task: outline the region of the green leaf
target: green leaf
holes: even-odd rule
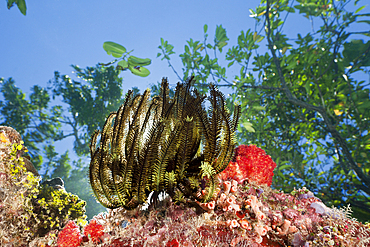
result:
[[[128,67],[128,62],[125,60],[121,60],[123,61],[118,62],[118,66],[119,66],[123,69],[129,68]]]
[[[114,42],[108,41],[103,43],[103,48],[107,53],[108,55],[112,55],[114,57],[118,58],[122,56],[126,51],[126,48],[121,45]]]
[[[185,52],[191,55],[189,48],[186,44],[185,47]]]
[[[291,165],[284,165],[282,166],[281,167],[280,165],[279,170],[283,170],[291,167]]]
[[[256,40],[256,44],[257,43],[261,42],[264,38],[264,36],[262,36],[258,35]]]
[[[222,48],[228,44],[227,42],[223,41],[221,42],[219,42],[217,46],[218,46],[219,50],[221,51]]]
[[[326,172],[324,171],[321,172],[317,175],[320,176],[324,174]]]
[[[283,174],[279,169],[277,172],[277,176],[283,178],[285,181],[285,176]],[[275,176],[274,175],[274,177],[275,177]]]
[[[248,131],[251,132],[255,132],[255,130],[252,126],[252,123],[251,123],[247,121],[246,121],[242,123],[243,127]]]
[[[144,59],[133,56],[130,56],[128,59],[128,64],[132,66],[146,66],[151,64],[151,59],[147,58]]]
[[[203,46],[201,45],[203,44],[199,44],[195,47],[194,51],[196,51]]]
[[[17,0],[15,1],[18,7],[18,8],[23,15],[27,15],[26,14],[27,9],[25,0]]]
[[[257,32],[254,32],[253,37],[253,41],[256,41],[257,37],[258,33],[257,35]]]
[[[295,68],[297,64],[297,62],[294,57],[295,56],[289,56],[287,60],[288,66],[287,64],[286,69],[290,70],[291,69]]]
[[[206,33],[208,29],[208,25],[206,23],[203,28],[204,28],[204,33]]]
[[[231,61],[230,64],[229,62],[227,66],[229,67],[233,65],[235,61]]]
[[[355,11],[354,13],[356,14],[366,7],[366,5],[365,5],[363,6],[362,6]]]
[[[305,85],[305,89],[308,95],[310,92],[310,82],[311,81],[307,80]]]
[[[130,66],[128,67],[130,71],[134,74],[138,76],[145,77],[147,77],[150,73],[150,72],[147,68],[138,66]]]
[[[288,47],[286,45],[284,48],[283,46],[282,53],[284,55],[288,49]]]
[[[370,13],[365,13],[367,14],[361,14],[355,16],[358,17],[370,16]]]
[[[223,28],[222,25],[216,27],[216,32],[215,36],[216,40],[221,41],[219,42],[224,41],[228,41],[229,39],[226,34],[226,29]]]
[[[215,46],[217,46],[220,52],[222,52],[222,48],[227,45],[227,43],[226,41],[230,40],[229,39],[226,34],[226,29],[223,28],[222,25],[216,27],[215,42]]]
[[[7,8],[10,9],[13,5],[15,2],[15,0],[8,0],[7,3]]]
[[[265,110],[265,107],[261,106],[254,106],[253,108],[258,111],[262,111]]]

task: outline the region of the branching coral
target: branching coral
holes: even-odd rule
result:
[[[154,192],[152,196],[152,202],[156,202],[159,193],[163,191],[180,201],[184,198],[197,199],[205,202],[211,199],[215,190],[215,176],[227,167],[234,148],[234,135],[240,111],[239,107],[235,107],[233,120],[225,106],[224,96],[211,84],[210,89],[210,94],[208,98],[210,105],[208,114],[203,104],[206,97],[199,94],[197,90],[191,90],[192,79],[186,83],[177,85],[174,98],[170,99],[168,95],[169,90],[167,79],[162,79],[161,94],[149,100],[149,89],[142,95],[133,96],[130,90],[124,103],[117,112],[109,115],[101,132],[100,141],[100,147],[96,147],[100,133],[96,132],[92,137],[91,145],[90,182],[97,198],[103,206],[110,208],[123,207],[127,209],[132,209],[145,202],[151,192]]]

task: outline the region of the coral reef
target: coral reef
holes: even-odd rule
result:
[[[209,116],[200,104],[205,97],[189,92],[190,84],[178,85],[177,96],[171,100],[167,96],[167,85],[165,80],[162,84],[162,95],[148,103],[148,93],[133,99],[128,97],[127,101],[117,112],[110,115],[102,132],[100,147],[96,147],[98,134],[94,135],[91,147],[92,161],[90,169],[90,178],[97,197],[108,208],[106,212],[97,215],[87,224],[84,213],[85,202],[64,190],[63,181],[57,178],[40,183],[40,179],[31,167],[26,168],[26,149],[16,131],[5,128],[0,133],[0,246],[61,247],[69,246],[74,247],[127,247],[164,246],[169,247],[228,246],[285,246],[302,247],[325,246],[370,246],[370,224],[365,225],[352,218],[350,207],[340,209],[329,208],[307,188],[296,189],[287,193],[270,188],[275,164],[265,151],[253,145],[242,145],[236,148],[234,156],[228,164],[234,147],[233,134],[237,121],[237,117],[232,120],[224,107],[223,97],[213,87],[210,98],[211,104]],[[147,109],[161,105],[161,109],[154,113]],[[155,125],[147,128],[145,123]],[[162,116],[155,120],[156,113]],[[140,105],[146,105],[142,110]],[[190,102],[184,99],[189,97]]]
[[[325,246],[370,246],[370,224],[365,225],[350,217],[351,211],[349,207],[340,209],[326,207],[314,194],[305,188],[296,189],[289,193],[271,189],[268,185],[270,169],[261,169],[259,176],[266,179],[258,180],[248,177],[244,178],[239,181],[232,179],[234,172],[227,168],[224,172],[220,173],[217,179],[218,186],[209,202],[196,201],[195,205],[187,202],[174,202],[168,194],[153,208],[144,207],[131,210],[126,210],[122,208],[111,209],[94,217],[82,232],[72,221],[60,232],[58,236],[39,238],[36,246],[99,246],[106,247],[183,246],[254,246],[285,246],[302,247]],[[235,153],[241,159],[233,159],[229,164],[247,167],[243,164],[244,156],[250,153]],[[264,162],[269,167],[274,165],[270,162]],[[267,158],[261,155],[263,162]],[[241,149],[248,150],[244,145]],[[257,153],[263,153],[259,149]]]
[[[40,184],[40,177],[31,162],[26,162],[26,158],[27,149],[24,145],[18,133],[12,128],[2,126],[0,134],[0,246],[28,246],[31,241],[38,237],[43,237],[61,229],[71,220],[76,220],[80,226],[86,224],[84,212],[85,202],[80,200],[78,197],[67,192],[61,187],[59,179],[54,179],[56,187],[50,187],[48,183],[53,184],[53,181],[45,181]]]
[[[19,151],[23,149],[21,142],[18,144],[14,143],[11,147],[9,142],[7,142],[7,149],[3,148],[0,154],[0,246],[21,246],[32,238],[34,234],[29,224],[29,216],[28,212],[32,197],[37,195],[37,188],[39,179],[30,172],[28,172],[24,166],[23,157],[18,156]],[[1,140],[3,146],[4,148],[4,140]]]
[[[229,181],[219,180],[221,187],[215,194],[212,201],[205,203],[199,203],[201,210],[182,203],[178,205],[172,202],[171,197],[167,196],[160,202],[155,209],[137,209],[128,211],[123,208],[111,209],[94,217],[82,232],[72,222],[70,227],[66,226],[49,246],[81,246],[123,247],[128,246],[231,246],[292,246],[296,247],[305,246],[370,246],[370,232],[369,225],[366,226],[349,217],[350,208],[340,210],[328,208],[308,190],[304,188],[293,191],[289,193],[273,190],[267,186],[250,183],[246,180],[237,184],[235,180]],[[63,236],[69,232],[68,238]],[[71,243],[81,243],[76,245]]]

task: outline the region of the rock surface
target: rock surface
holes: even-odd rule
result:
[[[51,178],[53,179],[46,180],[41,183],[41,185],[47,185],[54,188],[55,189],[63,189],[64,191],[64,182],[61,177],[57,177],[55,178]]]

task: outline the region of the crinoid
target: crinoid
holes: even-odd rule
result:
[[[233,119],[226,108],[223,94],[211,84],[208,97],[199,94],[196,89],[191,90],[193,79],[188,80],[185,84],[178,83],[175,92],[174,98],[170,100],[168,83],[166,79],[162,79],[160,94],[149,101],[151,91],[147,90],[141,95],[133,96],[132,91],[128,92],[123,105],[119,109],[108,116],[101,133],[97,131],[93,134],[90,147],[91,155],[90,172],[90,182],[96,197],[102,205],[108,208],[124,207],[126,209],[132,209],[145,202],[152,191],[155,201],[160,192],[165,192],[176,201],[191,200],[195,199],[205,202],[212,198],[215,188],[214,176],[226,168],[233,153],[235,143],[234,135],[240,113],[240,106],[235,107]],[[210,104],[208,112],[203,104],[207,98]],[[100,135],[99,147],[96,146]]]

